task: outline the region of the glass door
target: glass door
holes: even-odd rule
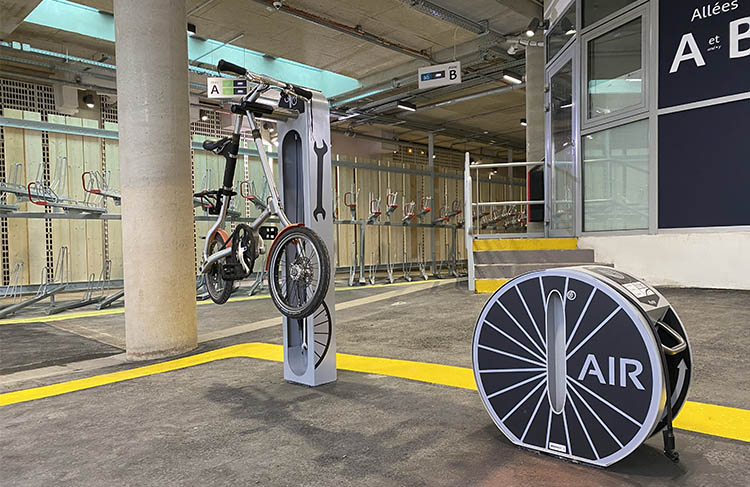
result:
[[[576,224],[577,141],[576,137],[577,117],[577,94],[575,89],[577,77],[575,62],[575,46],[573,46],[549,67],[546,75],[547,95],[546,176],[546,207],[549,236],[575,236]]]

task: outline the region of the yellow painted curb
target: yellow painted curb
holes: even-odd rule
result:
[[[223,359],[245,357],[279,362],[283,361],[282,345],[262,343],[245,343],[155,364],[66,382],[0,394],[0,407],[87,389],[155,374],[167,372]],[[382,375],[471,390],[477,390],[472,369],[447,365],[338,353],[337,358],[337,369],[357,372]],[[750,443],[750,410],[686,401],[674,424],[676,428]]]
[[[472,245],[474,251],[498,251],[521,250],[566,250],[577,249],[577,238],[531,238],[529,239],[474,239]]]
[[[476,279],[475,282],[475,287],[476,293],[493,293],[509,281],[509,279]]]

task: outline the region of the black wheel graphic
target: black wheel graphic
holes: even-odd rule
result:
[[[331,321],[330,312],[324,300],[319,308],[312,316],[312,320],[314,328],[314,351],[316,359],[315,364],[316,369],[326,356],[331,340]]]
[[[273,301],[282,314],[293,319],[301,319],[310,315],[320,306],[327,292],[330,278],[330,258],[325,244],[315,232],[306,227],[299,226],[284,231],[272,248],[269,258],[269,267],[270,271],[269,286]]]
[[[475,377],[482,401],[496,424],[511,441],[525,447],[588,463],[606,466],[623,458],[636,448],[654,431],[665,407],[665,384],[659,351],[648,321],[625,297],[588,274],[568,268],[529,273],[510,281],[490,298],[479,317],[473,339],[473,364]]]
[[[225,262],[225,259],[219,259],[206,274],[205,282],[207,291],[213,302],[217,304],[225,304],[232,292],[233,288],[233,282],[224,280],[221,276],[220,266]],[[226,244],[218,232],[214,234],[209,245],[209,256],[223,249]]]

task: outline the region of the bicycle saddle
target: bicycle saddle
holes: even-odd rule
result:
[[[212,151],[218,154],[224,151],[224,150],[231,141],[231,137],[226,137],[216,141],[205,140],[202,145],[205,150]]]

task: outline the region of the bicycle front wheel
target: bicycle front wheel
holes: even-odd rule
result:
[[[272,300],[281,313],[292,319],[301,319],[310,315],[320,306],[326,295],[329,286],[330,274],[330,258],[325,244],[315,232],[306,227],[299,226],[284,231],[272,249],[269,258],[269,286]]]

